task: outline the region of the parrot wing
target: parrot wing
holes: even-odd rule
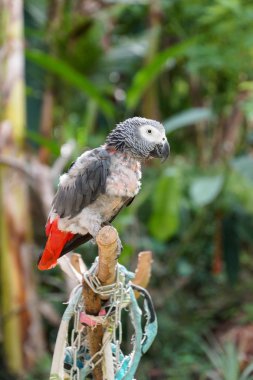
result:
[[[110,159],[110,154],[105,149],[101,147],[88,152],[79,157],[73,165],[72,165],[60,184],[52,204],[52,210],[57,213],[60,218],[68,217],[70,219],[74,217],[82,211],[82,209],[95,201],[99,195],[105,193],[107,176],[109,175]]]
[[[66,217],[70,219],[74,217],[78,214],[86,207],[97,199],[99,195],[105,193],[107,176],[109,175],[110,159],[110,154],[102,147],[85,153],[78,158],[71,166],[68,172],[61,177],[60,183],[52,204],[52,212],[58,215],[51,221],[49,217],[46,227],[47,242],[45,248],[38,261],[38,267],[42,270],[49,269],[55,266],[59,257],[63,254],[62,251],[67,243],[70,243],[77,236],[73,233],[59,230],[58,225],[58,219]],[[85,241],[91,240],[91,237],[88,233],[85,237]]]

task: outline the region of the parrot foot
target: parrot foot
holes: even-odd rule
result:
[[[113,225],[109,222],[103,222],[102,225],[102,227],[108,226],[112,226]]]

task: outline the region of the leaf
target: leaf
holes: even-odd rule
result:
[[[58,156],[60,155],[60,147],[56,141],[46,138],[38,133],[31,131],[27,130],[26,133],[26,137],[41,146],[45,147],[51,152]]]
[[[237,171],[242,175],[252,182],[253,182],[253,157],[248,155],[244,155],[246,156],[243,156],[233,159],[231,163],[232,165],[235,169]]]
[[[253,213],[252,191],[253,191],[252,181],[251,181],[237,170],[231,170],[226,180],[226,194],[232,194],[236,199],[248,212]]]
[[[224,218],[223,223],[223,227],[222,231],[223,241],[224,261],[225,261],[227,275],[230,282],[233,284],[236,282],[238,276],[239,268],[239,261],[240,245],[238,233],[238,225],[240,221],[236,213],[231,213]]]
[[[201,344],[202,348],[209,360],[212,365],[213,365],[214,369],[218,371],[220,373],[223,365],[223,356],[222,358],[223,352],[222,347],[217,344],[216,343],[215,349],[210,346],[204,342],[204,343]]]
[[[204,121],[210,121],[213,116],[212,110],[208,108],[193,108],[188,110],[187,110],[180,113],[164,121],[163,124],[165,127],[167,133],[174,131],[178,129],[186,127]]]
[[[173,46],[157,54],[151,62],[144,67],[138,71],[133,80],[133,82],[128,91],[127,98],[127,105],[129,109],[133,109],[138,103],[140,99],[145,91],[150,85],[153,80],[157,77],[168,63],[168,59],[172,63],[172,59],[181,57],[186,54],[187,48],[192,45],[195,39],[188,40]]]
[[[201,345],[214,369],[219,374],[216,379],[222,380],[220,379],[227,380],[238,380],[239,373],[240,369],[239,365],[237,349],[233,343],[229,343],[222,346],[217,342],[214,347],[211,347],[205,343]]]
[[[30,0],[31,1],[26,1],[25,5],[25,9],[33,21],[37,23],[37,25],[42,26],[47,22],[47,3],[44,1]],[[27,20],[25,24],[28,24]]]
[[[53,73],[65,81],[82,91],[95,102],[108,117],[112,117],[114,113],[114,109],[110,102],[105,99],[98,90],[96,86],[92,83],[82,74],[76,70],[71,66],[67,63],[59,59],[41,51],[35,50],[26,50],[26,57],[30,60],[47,70]]]
[[[221,190],[223,186],[224,181],[224,177],[220,175],[219,176],[209,177],[202,177],[195,179],[192,183],[190,187],[190,196],[195,205],[200,207],[206,205],[210,203],[217,197]]]
[[[239,363],[238,358],[238,353],[236,348],[234,344],[232,343],[226,343],[224,347],[224,358],[223,362],[224,380],[238,380],[238,378],[240,371]]]
[[[150,33],[146,32],[141,34],[141,36],[135,36],[131,38],[127,37],[121,38],[119,42],[115,45],[110,48],[107,53],[103,58],[101,64],[103,71],[109,75],[113,72],[117,74],[120,73],[129,73],[130,76],[136,64],[138,64],[139,60],[143,58],[146,54],[148,46],[149,37]]]
[[[120,4],[129,5],[127,6],[132,5],[141,4],[143,5],[148,4],[148,0],[106,0],[106,3],[109,4]]]
[[[241,375],[239,380],[248,380],[253,379],[253,374],[252,376],[253,370],[253,363],[250,363],[244,370]]]
[[[179,223],[180,203],[181,195],[180,180],[178,170],[175,168],[171,168],[166,170],[165,174],[158,182],[155,188],[152,201],[153,201],[153,210],[152,215],[149,222],[149,226],[152,233],[159,241],[164,241],[173,236],[177,231],[179,227]]]

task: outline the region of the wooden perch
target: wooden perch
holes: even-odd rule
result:
[[[86,265],[85,264],[82,259],[81,255],[77,253],[72,253],[71,257],[70,255],[70,260],[71,264],[77,272],[81,274],[85,272],[87,269]]]
[[[97,277],[103,285],[108,285],[115,282],[117,261],[118,241],[118,233],[112,226],[105,226],[100,231],[96,239],[99,252],[99,260]],[[83,294],[86,313],[94,316],[98,315],[101,308],[101,301],[100,296],[92,291],[85,281],[83,283]],[[97,353],[102,347],[103,331],[103,325],[98,325],[95,327],[87,327],[90,352],[91,357],[92,356]],[[103,380],[102,365],[98,364],[93,371],[94,380]]]
[[[98,273],[97,275],[102,284],[103,285],[107,285],[111,284],[115,282],[117,260],[118,248],[118,242],[119,238],[116,229],[110,226],[105,226],[107,227],[102,228],[99,233],[96,240],[98,245],[99,251],[99,260]]]
[[[132,280],[133,283],[142,287],[146,288],[149,282],[151,275],[152,262],[153,262],[152,256],[152,252],[150,251],[144,251],[139,253],[137,267],[135,273],[135,277],[133,281]],[[140,294],[138,293],[140,292],[135,291],[135,295],[137,299],[138,298]]]
[[[115,282],[116,276],[118,245],[119,238],[116,229],[110,226],[106,226],[101,229],[96,240],[98,246],[99,258],[97,276],[102,285],[109,285]],[[132,283],[144,287],[147,286],[151,276],[152,254],[150,251],[139,252],[137,268],[135,272],[135,278]],[[97,316],[101,310],[102,298],[91,289],[85,281],[83,283],[83,294],[85,307],[85,311],[87,314]],[[102,348],[103,333],[104,333],[102,324],[94,327],[87,327],[87,331],[89,344],[90,353],[91,357],[97,353]],[[94,380],[103,380],[102,364],[98,364],[93,371]],[[140,294],[136,292],[135,294],[137,298]]]

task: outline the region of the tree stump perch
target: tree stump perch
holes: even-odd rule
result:
[[[117,255],[119,238],[116,229],[110,226],[105,226],[100,231],[96,240],[99,252],[99,260],[97,276],[102,285],[108,285],[114,283],[116,275]],[[85,305],[85,313],[92,315],[97,316],[101,308],[101,299],[99,295],[93,292],[85,281],[83,281],[83,296]],[[95,327],[87,327],[90,353],[91,357],[97,353],[102,348],[103,330],[103,325],[98,325]],[[102,366],[100,362],[93,370],[93,374],[94,380],[103,380]]]
[[[98,247],[99,257],[97,274],[96,275],[103,286],[113,284],[116,279],[116,272],[119,238],[116,229],[110,226],[105,226],[100,231],[96,239]],[[139,253],[137,266],[133,283],[140,286],[145,287],[147,286],[151,275],[152,257],[152,253],[149,251],[145,251]],[[97,316],[101,310],[102,302],[106,297],[101,297],[93,291],[85,281],[83,281],[83,295],[85,312],[90,315]],[[89,344],[89,348],[91,357],[101,350],[104,331],[103,325],[98,325],[94,327],[87,326],[87,331]],[[102,364],[100,363],[93,369],[93,376],[94,380],[103,380]],[[139,292],[135,292],[136,299],[139,295]]]

